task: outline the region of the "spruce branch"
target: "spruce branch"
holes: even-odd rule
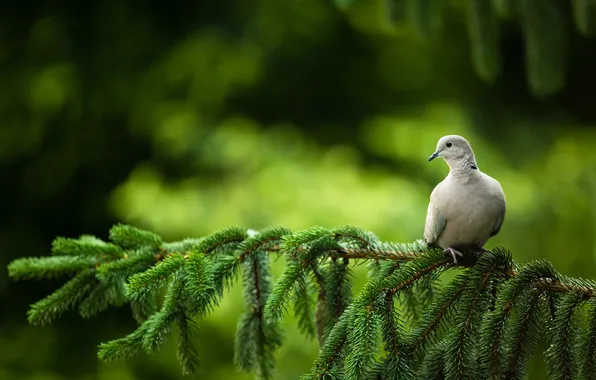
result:
[[[485,371],[489,373],[491,378],[498,378],[499,374],[503,365],[501,359],[502,337],[513,307],[518,298],[523,292],[524,289],[531,289],[538,284],[542,284],[547,289],[546,285],[558,282],[558,275],[550,263],[543,260],[537,260],[527,264],[517,271],[512,268],[511,272],[512,278],[507,281],[500,289],[497,295],[497,300],[493,311],[488,312],[481,327],[480,360]]]
[[[298,328],[307,338],[313,338],[317,333],[315,323],[314,296],[312,287],[306,277],[300,277],[297,281],[294,297],[294,314],[298,321]],[[324,294],[324,292],[320,292],[319,294]],[[318,334],[321,335],[322,332]]]
[[[469,278],[469,273],[464,273],[459,275],[449,283],[440,296],[433,301],[418,324],[413,329],[409,339],[409,349],[412,353],[417,354],[419,350],[423,350],[426,346],[435,342],[442,331],[448,330],[448,326],[454,323],[452,315],[456,306],[456,303],[466,289]]]
[[[163,347],[170,333],[172,324],[185,312],[185,305],[181,301],[184,290],[184,282],[181,276],[176,275],[169,283],[168,289],[166,293],[162,307],[157,313],[151,315],[144,324],[146,324],[146,331],[143,337],[142,345],[144,350],[150,354],[157,352]]]
[[[341,356],[347,339],[349,322],[352,312],[352,306],[349,306],[344,312],[337,322],[330,331],[318,355],[310,372],[302,376],[302,380],[334,378],[334,377],[343,378],[343,368],[337,365],[336,360]]]
[[[113,282],[124,281],[130,276],[134,274],[145,270],[149,268],[164,257],[163,254],[156,250],[148,248],[143,248],[127,252],[123,258],[106,262],[97,267],[97,279],[103,282]]]
[[[259,232],[259,233],[244,240],[238,249],[239,253],[239,260],[243,261],[246,256],[256,251],[272,251],[276,249],[281,242],[283,237],[292,234],[289,229],[281,227],[270,227]]]
[[[153,248],[160,248],[163,242],[162,238],[155,233],[137,228],[133,226],[121,224],[117,224],[110,230],[109,234],[110,240],[119,246],[126,249],[134,249],[147,246]]]
[[[260,379],[269,379],[273,378],[274,358],[274,353],[282,345],[282,338],[278,320],[266,320],[264,316],[264,307],[271,290],[271,277],[268,257],[264,251],[253,251],[243,262],[243,276],[244,296],[246,312],[238,325],[235,354],[235,362],[241,368],[249,372],[255,372]]]
[[[384,379],[407,378],[415,378],[413,364],[409,354],[406,351],[404,340],[405,332],[394,304],[394,296],[390,290],[386,290],[384,296],[381,306],[381,335],[384,343],[385,359],[380,374],[378,378]]]
[[[359,248],[344,248],[333,253],[331,257],[354,259],[365,259],[405,261],[409,261],[414,259],[422,253],[426,252],[426,248],[421,240],[411,243],[406,244],[390,243],[374,243],[367,247]]]
[[[264,314],[267,320],[272,321],[280,320],[287,309],[287,305],[290,300],[288,296],[293,294],[297,286],[306,282],[306,276],[304,272],[305,269],[298,260],[290,259],[276,284],[275,284],[265,307]]]
[[[299,282],[304,282],[308,273],[316,270],[317,261],[324,253],[340,251],[342,248],[337,239],[346,236],[320,227],[314,227],[294,234],[285,236],[282,243],[279,248],[279,252],[286,257],[288,261],[287,265],[277,283],[273,289],[265,309],[265,315],[268,320],[279,320],[287,309],[287,305],[290,300],[287,295],[295,294],[295,289]],[[308,247],[304,245],[308,243]]]
[[[575,327],[577,323],[577,318],[576,311],[580,304],[587,300],[586,295],[580,291],[572,291],[564,295],[560,298],[552,325],[547,331],[550,345],[545,354],[546,358],[547,368],[549,377],[555,379],[572,379],[577,376],[578,360],[577,353],[573,349],[575,339],[578,331]]]
[[[146,271],[134,274],[128,278],[128,281],[126,294],[129,299],[133,301],[142,301],[149,295],[155,292],[167,282],[171,276],[181,268],[185,261],[185,258],[180,254],[176,253],[170,255],[160,262]]]
[[[8,265],[10,277],[21,280],[71,276],[64,286],[33,305],[29,311],[29,322],[39,325],[50,323],[67,310],[76,307],[83,317],[88,318],[109,307],[128,303],[139,327],[127,336],[100,344],[97,357],[105,361],[129,359],[142,351],[154,353],[161,349],[173,330],[178,330],[177,356],[184,374],[194,375],[199,364],[193,333],[196,328],[195,318],[202,318],[217,307],[227,288],[240,277],[244,288],[245,311],[239,321],[236,334],[235,360],[238,367],[263,379],[274,378],[274,354],[283,344],[280,322],[288,307],[293,306],[300,330],[305,336],[317,335],[320,351],[305,379],[406,378],[438,379],[491,378],[523,378],[540,336],[546,331],[550,344],[546,357],[550,378],[596,378],[596,285],[594,281],[562,276],[544,259],[520,265],[513,263],[509,251],[499,247],[487,252],[467,254],[457,267],[442,251],[427,248],[421,240],[408,244],[380,242],[374,234],[350,225],[331,229],[315,227],[294,233],[280,226],[251,232],[236,226],[223,229],[205,237],[166,242],[154,233],[119,224],[110,231],[111,243],[84,235],[76,239],[58,238],[53,242],[52,256],[17,259]],[[369,280],[358,294],[352,295],[352,266],[368,261]],[[270,265],[272,255],[285,258],[286,266],[276,282],[272,280]],[[450,270],[459,271],[449,283],[439,285],[441,273]],[[584,332],[579,314],[585,302],[588,306]],[[158,294],[165,288],[164,301],[158,306]]]
[[[79,313],[84,318],[89,318],[105,310],[110,306],[114,306],[118,307],[122,305],[127,301],[125,293],[125,289],[123,283],[102,283],[98,281],[93,281],[95,285],[86,297],[79,303]]]
[[[322,344],[329,332],[331,327],[335,324],[346,308],[352,301],[352,283],[353,275],[350,268],[348,259],[337,260],[333,259],[321,266],[321,272],[318,276],[322,285],[322,289],[320,289],[317,307],[317,319],[316,323],[318,329],[319,343]]]
[[[378,340],[380,337],[380,318],[378,314],[373,311],[373,307],[367,308],[360,308],[355,311],[350,321],[352,326],[348,333],[346,348],[348,354],[345,360],[345,376],[349,379],[365,379],[369,377],[375,358],[378,354]]]
[[[445,375],[451,379],[476,379],[480,377],[480,368],[477,359],[478,355],[476,343],[484,312],[492,306],[492,293],[486,290],[490,287],[491,282],[500,281],[500,274],[506,273],[511,267],[511,256],[506,252],[497,249],[481,256],[476,264],[469,270],[469,276],[458,307],[460,311],[456,316],[455,323],[456,328],[452,329],[446,337],[447,345],[445,353]]]
[[[592,298],[587,302],[589,306],[587,316],[588,326],[580,338],[581,339],[579,352],[581,352],[580,359],[580,369],[582,377],[588,379],[592,380],[596,379],[596,298]]]
[[[9,276],[18,279],[48,279],[75,274],[84,269],[93,267],[100,262],[96,257],[78,256],[51,256],[49,257],[21,258],[13,261],[8,265]]]
[[[185,257],[185,262],[184,269],[180,274],[184,278],[188,312],[192,314],[204,315],[212,311],[218,301],[216,292],[214,273],[214,266],[208,257],[192,249],[192,252]]]
[[[425,357],[425,358],[421,365],[420,371],[420,379],[427,380],[434,380],[445,379],[445,367],[446,353],[448,342],[447,340],[441,340],[433,345]]]
[[[128,360],[138,355],[142,350],[144,336],[149,328],[149,324],[145,321],[133,332],[122,338],[121,338],[106,342],[100,344],[98,348],[98,358],[103,361],[107,362]]]
[[[310,374],[311,378],[322,378],[329,374],[337,359],[347,342],[354,344],[353,339],[363,339],[369,343],[378,336],[378,316],[372,312],[380,295],[387,293],[390,297],[394,297],[396,293],[409,287],[416,281],[439,267],[451,265],[452,261],[435,252],[430,252],[421,256],[417,260],[411,261],[387,278],[381,279],[374,279],[368,282],[353,303],[347,308],[331,331]],[[350,362],[346,363],[346,370],[358,374],[356,367],[364,365],[359,371],[367,370],[366,365],[370,362],[373,351],[365,350],[364,357],[362,352],[348,356]],[[358,310],[366,310],[367,312],[363,314]],[[355,328],[358,334],[351,333]]]
[[[514,312],[504,337],[505,346],[499,353],[502,357],[503,368],[495,368],[492,375],[493,378],[497,378],[497,371],[500,376],[505,376],[512,379],[522,379],[527,369],[531,356],[536,348],[540,335],[543,319],[540,310],[540,301],[544,293],[533,288],[525,291],[519,297],[519,302],[514,307]]]
[[[130,301],[130,305],[132,316],[136,320],[138,324],[142,324],[150,315],[154,314],[157,310],[157,295],[153,294],[142,301]]]
[[[32,305],[28,313],[28,321],[34,325],[47,325],[81,300],[92,288],[92,282],[94,279],[94,273],[89,269],[78,274],[56,291],[43,299]]]
[[[238,226],[234,226],[222,229],[200,240],[195,247],[196,251],[208,255],[219,250],[224,250],[227,248],[234,250],[237,246],[248,238],[248,234],[246,230]],[[232,247],[226,247],[230,245]]]
[[[179,313],[177,316],[176,321],[179,333],[179,337],[177,347],[177,357],[182,367],[182,373],[185,375],[194,375],[199,366],[199,360],[193,335],[197,328],[195,322],[185,313]]]
[[[93,236],[87,235],[81,235],[78,239],[74,239],[61,237],[56,238],[52,243],[52,247],[51,251],[54,256],[81,256],[118,258],[124,255],[123,249],[114,244],[105,242]]]

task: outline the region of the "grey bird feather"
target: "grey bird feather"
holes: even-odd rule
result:
[[[441,138],[437,144],[436,150],[429,158],[429,162],[438,157],[444,159],[449,166],[450,170],[446,178],[435,187],[431,194],[426,219],[424,234],[425,241],[429,246],[441,248],[452,255],[455,264],[457,261],[456,255],[463,256],[461,250],[482,249],[488,239],[498,234],[504,221],[506,209],[506,202],[503,190],[499,182],[495,179],[480,171],[470,144],[465,138],[457,135],[449,135]]]

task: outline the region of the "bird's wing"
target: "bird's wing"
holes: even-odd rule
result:
[[[494,186],[496,196],[494,201],[496,208],[498,211],[498,217],[496,218],[493,230],[490,236],[492,237],[498,234],[502,226],[505,217],[506,209],[506,203],[504,193],[499,182],[493,179],[491,186]]]
[[[446,226],[446,219],[441,211],[439,199],[440,201],[441,187],[442,183],[439,183],[435,188],[431,194],[428,208],[426,218],[424,234],[424,237],[427,244],[431,245],[436,242]]]
[[[491,238],[499,233],[503,223],[504,219],[504,217],[500,217],[496,220],[494,228],[490,236]]]

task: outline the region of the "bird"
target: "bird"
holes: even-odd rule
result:
[[[480,170],[470,143],[464,137],[457,135],[442,136],[438,141],[435,152],[428,158],[428,163],[439,157],[446,162],[450,169],[448,174],[434,189],[431,194],[426,217],[424,232],[424,239],[428,247],[442,248],[446,254],[451,254],[453,261],[457,266],[457,256],[463,257],[462,251],[477,250],[486,251],[483,247],[489,239],[499,233],[504,221],[506,210],[506,201],[504,192],[500,183],[495,179]]]

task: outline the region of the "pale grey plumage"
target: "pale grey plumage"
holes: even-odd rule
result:
[[[427,214],[424,233],[424,237],[427,244],[444,249],[452,254],[455,262],[457,262],[455,255],[461,255],[460,249],[477,249],[482,248],[489,238],[497,234],[500,230],[503,223],[506,209],[505,195],[499,182],[479,170],[473,151],[469,143],[465,138],[455,135],[449,135],[441,138],[438,142],[436,151],[429,157],[429,161],[437,157],[443,158],[449,166],[450,171],[446,178],[436,186],[431,194]]]

